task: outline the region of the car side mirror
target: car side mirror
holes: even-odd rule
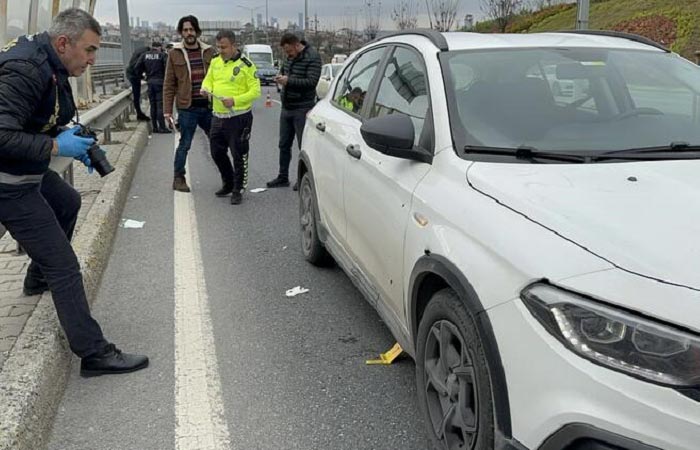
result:
[[[428,151],[414,145],[415,137],[415,129],[412,121],[407,115],[399,113],[395,113],[379,117],[373,118],[364,122],[360,129],[363,138],[367,145],[376,150],[389,156],[432,164],[433,155]]]

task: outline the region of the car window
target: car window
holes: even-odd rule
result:
[[[324,66],[323,68],[322,77],[327,78],[328,76],[329,68],[328,66]]]
[[[429,104],[427,78],[422,59],[419,54],[412,50],[402,47],[398,47],[389,59],[378,89],[377,97],[370,110],[370,117],[377,117],[397,113],[404,114],[411,118],[414,125],[416,140],[415,145],[419,144]]]
[[[333,101],[338,107],[358,114],[362,107],[365,96],[376,71],[380,63],[386,47],[380,47],[371,50],[359,56],[350,69],[345,71],[342,76],[337,85]]]
[[[332,71],[332,76],[335,77],[337,76],[342,66],[341,64],[331,65]]]

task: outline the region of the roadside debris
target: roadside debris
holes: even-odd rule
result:
[[[309,289],[301,287],[302,286],[297,286],[293,288],[286,291],[286,296],[289,297],[295,297],[295,296],[309,292]]]
[[[131,219],[125,219],[122,225],[123,228],[130,229],[139,229],[144,227],[145,223],[145,222],[133,220]]]

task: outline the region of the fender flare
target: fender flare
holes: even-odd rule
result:
[[[496,422],[496,439],[502,441],[495,448],[516,448],[507,446],[512,444],[512,429],[508,391],[504,369],[491,323],[479,298],[471,284],[455,265],[446,258],[440,255],[427,253],[416,262],[412,271],[409,284],[410,305],[409,318],[409,327],[414,345],[417,334],[418,326],[417,315],[419,287],[427,276],[433,274],[442,278],[450,288],[454,290],[462,300],[475,323],[484,348],[484,353],[489,365],[488,369],[491,377],[492,391]]]

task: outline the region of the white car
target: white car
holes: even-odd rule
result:
[[[328,91],[333,80],[337,75],[343,65],[344,64],[323,64],[321,73],[316,89],[316,96],[318,100],[325,97]]]
[[[429,449],[630,450],[634,449],[699,450],[700,446],[700,67],[641,37],[609,32],[489,35],[413,31],[381,38],[352,55],[326,97],[308,114],[299,166],[301,241],[305,258],[313,264],[329,263],[332,257],[377,310],[405,351],[415,359],[419,410],[425,420]],[[581,86],[568,97],[554,98],[545,73]]]

